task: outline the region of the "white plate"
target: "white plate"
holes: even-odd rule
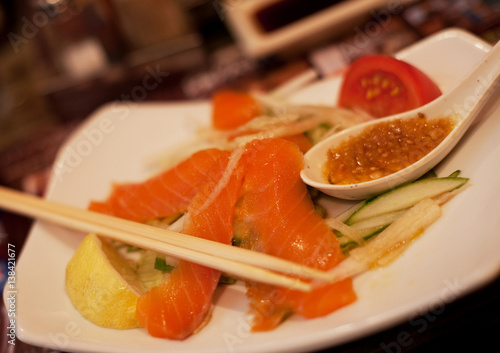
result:
[[[413,318],[427,309],[442,305],[497,277],[500,267],[500,245],[498,208],[500,204],[500,185],[497,181],[497,166],[500,159],[500,118],[500,99],[496,98],[483,112],[482,118],[438,169],[439,174],[446,174],[460,168],[463,175],[471,178],[471,187],[444,206],[444,215],[413,244],[407,251],[388,267],[371,271],[355,279],[354,283],[359,299],[354,303],[326,317],[307,321],[295,316],[272,332],[253,334],[249,333],[245,314],[248,309],[243,287],[238,285],[226,287],[216,293],[213,319],[201,332],[182,342],[151,338],[143,329],[124,331],[100,328],[84,320],[73,307],[64,291],[65,267],[84,234],[37,222],[33,227],[17,265],[16,323],[18,339],[29,343],[65,351],[128,352],[300,352],[341,344]],[[167,150],[192,135],[197,128],[209,123],[210,107],[206,101],[174,104],[138,105],[116,104],[104,107],[89,118],[63,148],[58,156],[47,197],[53,200],[85,208],[90,200],[106,198],[113,181],[143,180],[154,172],[144,166],[145,158]],[[429,38],[402,52],[399,56],[422,68],[446,90],[480,59],[489,48],[484,42],[462,31],[450,30]],[[340,78],[332,78],[307,87],[292,98],[298,102],[334,104]],[[326,203],[331,210],[346,207],[344,202],[330,200]]]

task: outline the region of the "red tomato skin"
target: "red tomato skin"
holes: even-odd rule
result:
[[[375,55],[370,55],[359,59],[351,64],[344,75],[344,79],[340,91],[338,106],[356,109],[360,109],[377,118],[392,115],[417,108],[433,100],[441,95],[441,90],[427,75],[417,68],[407,63],[389,56]],[[372,77],[378,73],[398,83],[398,93],[393,95],[389,94],[381,94],[375,98],[371,97],[366,88],[362,84],[363,80]]]

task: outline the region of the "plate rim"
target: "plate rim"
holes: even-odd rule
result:
[[[378,326],[373,325],[369,325],[364,329],[363,333],[352,332],[344,340],[336,341],[335,346],[348,342],[360,337],[364,337],[380,331],[396,324],[407,318],[408,312],[401,312],[397,317],[387,313],[382,313],[374,320],[379,322]],[[57,158],[61,158],[65,149],[73,143],[80,133],[93,122],[100,117],[102,113],[115,108],[115,103],[110,103],[99,108],[85,120],[65,142],[57,154]],[[466,31],[454,29],[451,29],[438,33],[423,40],[427,41],[433,38],[456,37],[467,40],[475,39],[476,42],[487,44]],[[488,274],[483,273],[482,278],[476,278],[477,280],[473,287],[469,286],[466,291],[461,294],[465,295],[494,279],[500,272],[500,261],[497,267],[491,268]],[[197,103],[201,106],[205,106],[210,103],[206,100],[201,101],[178,102],[158,103],[139,103],[141,109],[156,108],[163,108],[173,106],[183,106],[187,104]],[[22,330],[18,334],[20,340],[29,343],[37,344],[41,343],[29,339],[29,333]],[[321,342],[316,342],[315,349],[319,349],[325,347],[330,346],[327,337]],[[50,188],[47,189],[47,197],[50,198],[56,183],[53,182],[51,176]],[[27,245],[35,228],[36,223],[32,228],[26,240]],[[23,253],[25,246],[19,255],[18,263],[23,260]],[[421,44],[422,40],[404,50],[405,52],[417,45]],[[253,347],[241,348],[242,352],[246,351],[250,352]],[[428,305],[429,299],[422,299],[422,304]],[[307,344],[310,348],[312,343],[304,341],[303,345]],[[72,348],[82,352],[86,350],[79,350],[78,345]],[[280,352],[280,349],[272,351]],[[367,327],[373,330],[366,330]],[[429,297],[434,297],[430,293]],[[107,349],[110,352],[114,351]]]

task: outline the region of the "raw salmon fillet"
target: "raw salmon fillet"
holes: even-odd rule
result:
[[[90,208],[94,210],[137,221],[148,220],[187,210],[184,223],[183,233],[231,245],[234,234],[243,247],[277,256],[323,270],[329,270],[344,259],[336,238],[315,210],[306,187],[299,175],[303,165],[303,156],[296,144],[285,139],[266,139],[250,142],[240,154],[217,150],[207,150],[199,152],[178,166],[142,183],[117,186],[106,202],[94,202]],[[180,340],[185,339],[201,328],[209,319],[213,295],[219,282],[220,271],[181,260],[171,273],[167,274],[163,282],[140,297],[137,304],[136,313],[141,323],[152,336]],[[310,318],[326,315],[356,299],[351,280],[347,279],[336,284],[323,286],[308,293],[257,283],[248,283],[248,294],[255,319],[253,329],[257,331],[274,329],[288,316],[294,313]]]
[[[260,114],[260,107],[257,101],[250,94],[228,90],[223,90],[216,92],[212,98],[212,105],[213,109],[212,114],[212,124],[216,129],[225,130],[234,129],[248,122]]]
[[[212,303],[212,298],[220,277],[220,271],[215,270],[185,261],[181,261],[178,265],[164,281],[161,285],[157,286],[139,298],[136,312],[140,321],[152,336],[180,340],[187,338],[207,320]],[[221,188],[219,182],[225,174],[228,157],[224,156],[219,158],[212,169],[209,180],[203,185],[188,207],[188,211],[184,226],[183,233],[223,243],[230,244],[233,236],[232,223],[235,205],[242,181],[243,170],[239,163],[232,171],[229,178]]]
[[[235,235],[243,247],[266,253],[316,268],[326,270],[330,269],[344,259],[335,235],[316,212],[306,187],[299,175],[303,165],[303,157],[296,145],[283,139],[269,139],[253,142],[248,145],[248,167],[245,174],[245,179],[235,213]],[[273,329],[289,315],[295,313],[310,318],[326,315],[337,309],[354,301],[356,297],[352,287],[351,279],[325,286],[308,293],[252,282],[246,294],[250,297],[255,320],[253,329],[257,331]]]
[[[207,175],[216,163],[222,158],[227,158],[230,152],[213,149],[207,149],[196,153],[176,166],[144,182],[115,185],[108,199],[103,202],[92,201],[88,209],[95,211],[134,221],[145,221],[165,217],[177,213],[184,212],[199,189],[207,181]]]

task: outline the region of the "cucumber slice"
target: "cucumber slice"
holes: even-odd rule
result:
[[[368,219],[351,225],[351,228],[357,232],[364,240],[368,240],[382,231],[393,222],[398,218],[404,214],[407,210],[403,210],[392,212]],[[356,247],[359,245],[354,241],[353,241],[348,237],[341,233],[336,233],[341,248],[344,252],[349,250],[354,247]]]
[[[155,260],[154,267],[155,269],[164,273],[168,273],[172,271],[175,267],[166,263],[165,256],[157,256]]]
[[[360,202],[351,207],[336,217],[336,218],[342,222],[346,223],[347,220],[358,210],[366,204],[367,200],[364,200]]]
[[[343,253],[346,255],[350,252],[349,251],[360,246],[360,245],[346,236],[342,234],[338,234],[337,236],[338,238],[340,247]],[[368,231],[368,230],[364,233],[363,234],[363,239],[366,241],[370,240],[373,237],[380,233],[386,228],[390,225],[388,223],[387,225]]]
[[[388,192],[370,199],[347,220],[346,224],[351,225],[373,217],[379,216],[384,214],[409,208],[425,198],[432,198],[444,193],[458,188],[465,184],[470,179],[458,177],[445,177],[441,178],[429,178],[416,181],[394,189]]]
[[[381,215],[364,220],[351,225],[352,229],[358,232],[361,236],[365,237],[385,227],[393,222],[403,214],[406,210],[407,209],[400,210],[383,214]]]

